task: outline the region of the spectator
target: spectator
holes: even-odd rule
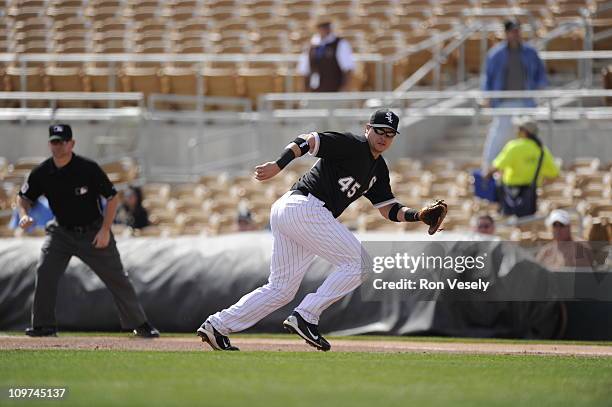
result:
[[[256,230],[256,226],[250,211],[246,206],[241,204],[239,207],[237,216],[236,221],[236,227],[239,232],[250,231]]]
[[[42,196],[37,199],[36,202],[29,211],[28,214],[35,222],[25,230],[26,235],[34,233],[36,229],[44,229],[47,223],[55,218],[49,206],[49,203],[46,197]],[[9,223],[9,228],[15,230],[15,234],[18,235],[22,230],[19,226],[20,214],[18,208],[14,208],[11,219]]]
[[[143,198],[142,191],[139,187],[131,186],[123,193],[123,199],[117,215],[115,223],[124,224],[134,229],[141,229],[150,225],[150,223],[147,210],[142,205]]]
[[[559,170],[549,149],[542,145],[538,137],[538,127],[536,122],[530,118],[519,118],[516,122],[518,129],[517,138],[507,143],[493,162],[492,167],[485,177],[490,177],[496,171],[502,172],[502,183],[500,196],[501,210],[504,215],[514,215],[520,217],[535,214],[537,207],[536,185],[540,184],[543,178],[554,178],[558,176]]]
[[[552,229],[553,237],[552,241],[540,249],[536,256],[536,260],[544,266],[552,270],[568,267],[592,267],[593,263],[593,253],[589,246],[583,243],[574,241],[572,236],[571,227],[571,221],[568,212],[560,209],[556,209],[551,212],[546,221],[546,225]]]
[[[332,30],[332,23],[327,20],[322,20],[317,25],[317,33],[312,36],[310,47],[300,57],[297,70],[300,75],[304,76],[305,83],[305,87],[308,91],[315,92],[327,92],[348,91],[352,75],[355,68],[355,64],[351,47],[347,40],[336,36]]]
[[[489,51],[486,60],[485,74],[483,89],[487,91],[512,91],[533,90],[545,88],[547,84],[545,68],[535,49],[529,45],[522,42],[519,22],[509,20],[504,23],[506,40],[496,46]],[[510,116],[496,116],[492,122],[485,143],[483,155],[483,173],[487,172],[493,160],[510,138],[512,125]],[[524,107],[535,107],[535,101],[531,99],[504,99],[498,100],[494,99],[490,101],[491,107],[501,108]]]
[[[472,223],[473,231],[476,233],[487,235],[495,235],[495,221],[490,215],[486,214],[482,214],[472,219]]]

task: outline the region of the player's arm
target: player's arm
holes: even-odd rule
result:
[[[19,226],[23,229],[26,229],[34,223],[34,219],[29,214],[29,212],[43,192],[39,176],[40,172],[39,166],[31,171],[19,192],[17,198],[17,204],[20,216]]]
[[[302,134],[286,146],[280,157],[275,161],[268,162],[255,167],[255,178],[260,181],[263,181],[271,178],[275,176],[293,160],[316,148],[316,138],[315,133],[310,133],[308,134]]]
[[[96,164],[93,168],[93,173],[96,187],[98,194],[106,199],[106,207],[103,216],[103,221],[101,226],[94,238],[92,242],[95,248],[102,249],[107,247],[110,243],[111,231],[111,226],[115,217],[119,201],[115,187],[108,177],[108,176],[100,166]]]
[[[34,221],[32,217],[29,216],[29,212],[32,207],[31,202],[27,199],[21,196],[17,196],[17,204],[20,216],[19,225],[22,229],[26,229],[32,225]]]

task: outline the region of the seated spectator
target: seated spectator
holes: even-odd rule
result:
[[[26,234],[30,234],[34,233],[36,229],[44,229],[47,223],[53,219],[54,219],[54,215],[50,208],[47,198],[43,196],[40,196],[33,207],[29,210],[29,216],[34,219],[34,223],[24,231]],[[9,228],[15,230],[15,234],[18,235],[22,230],[19,226],[20,215],[19,211],[16,207],[13,211],[9,224]]]
[[[150,223],[147,210],[142,205],[143,198],[142,191],[139,187],[131,186],[123,193],[123,200],[121,205],[117,212],[115,223],[124,224],[134,229],[141,229],[150,225]]]
[[[491,177],[494,172],[502,172],[502,184],[500,190],[500,200],[501,210],[504,215],[513,215],[520,217],[534,214],[537,209],[537,202],[536,185],[540,185],[543,178],[556,178],[559,174],[559,169],[554,160],[552,154],[548,148],[544,146],[538,137],[538,127],[537,122],[530,118],[519,118],[516,122],[518,129],[517,138],[508,142],[493,162],[493,168],[487,173],[486,177]]]
[[[246,207],[240,207],[238,211],[236,227],[239,232],[250,231],[256,230],[256,226],[251,213]]]
[[[546,221],[546,225],[552,229],[553,240],[540,249],[536,256],[536,260],[542,265],[552,270],[568,267],[592,267],[593,263],[593,254],[591,249],[588,245],[581,242],[574,241],[572,236],[570,216],[565,210],[558,209],[551,212]]]
[[[472,227],[474,232],[476,233],[488,235],[495,235],[495,221],[490,215],[486,214],[482,214],[472,219]]]

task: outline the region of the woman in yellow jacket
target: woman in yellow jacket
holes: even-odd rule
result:
[[[515,123],[518,128],[517,138],[508,142],[492,163],[492,168],[486,176],[490,177],[494,172],[502,172],[502,185],[500,189],[500,202],[503,215],[529,216],[535,213],[537,208],[536,201],[536,185],[541,185],[542,178],[556,178],[559,174],[559,170],[549,149],[542,144],[538,137],[538,127],[537,122],[530,118],[520,118]]]

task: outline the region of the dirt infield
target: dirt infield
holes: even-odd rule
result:
[[[405,341],[393,340],[354,340],[332,339],[332,352],[385,352],[446,353],[501,354],[579,356],[600,357],[612,357],[612,346],[515,343],[482,343]],[[209,347],[196,338],[162,338],[150,340],[118,337],[74,336],[62,336],[55,338],[31,338],[23,336],[1,336],[0,341],[0,350],[41,349],[120,350],[169,351],[210,351]],[[298,339],[244,338],[237,338],[231,341],[243,351],[316,351]]]

